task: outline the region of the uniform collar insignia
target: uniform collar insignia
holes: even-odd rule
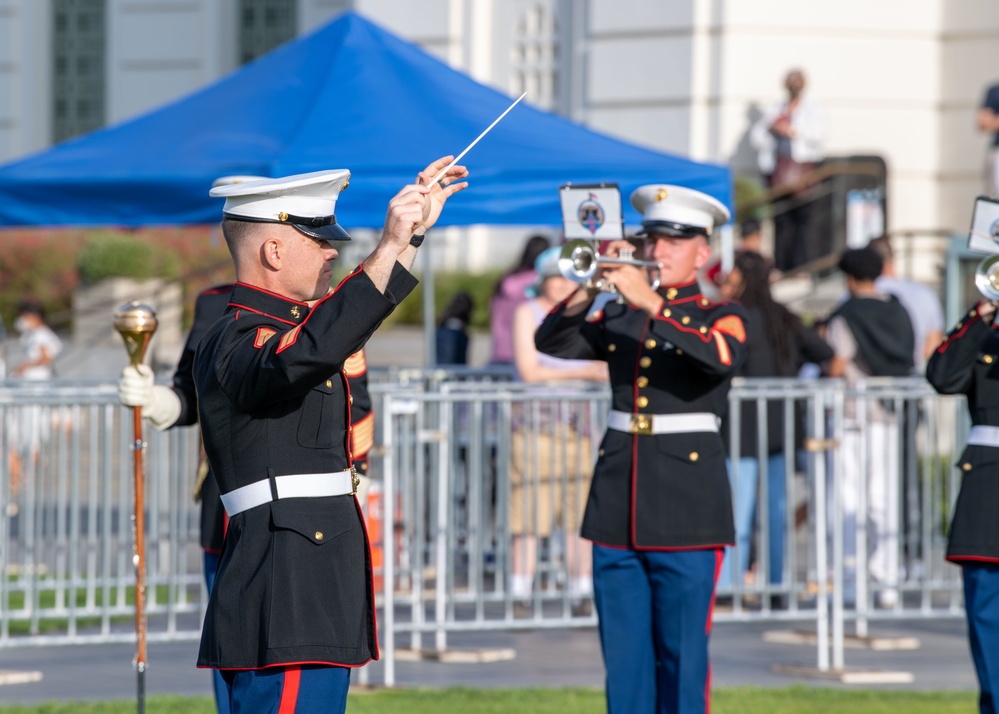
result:
[[[309,314],[310,308],[307,304],[243,283],[236,283],[231,294],[229,306],[246,309],[266,315],[287,324],[294,325],[301,324]]]
[[[699,284],[695,281],[690,283],[679,285],[664,287],[660,287],[659,292],[662,295],[670,302],[687,301],[700,296],[701,292]]]

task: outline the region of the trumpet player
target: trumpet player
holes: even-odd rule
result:
[[[711,255],[707,237],[730,217],[724,205],[704,193],[677,186],[648,184],[631,194],[632,205],[642,214],[647,260],[658,263],[659,288],[653,289],[644,268],[629,263],[602,263],[601,276],[624,298],[588,315],[595,294],[582,287],[544,319],[534,338],[539,351],[561,358],[606,360],[612,389],[612,409],[599,452],[580,534],[593,542],[593,580],[606,675],[608,714],[633,714],[706,712],[709,708],[710,682],[708,646],[715,586],[724,546],[734,543],[732,506],[723,442],[718,430],[733,375],[746,357],[744,312],[738,304],[713,301],[701,294],[696,275]],[[608,245],[612,258],[629,244],[619,240]]]
[[[999,496],[999,482],[996,478],[996,463],[999,458],[999,335],[995,324],[996,310],[995,294],[985,293],[992,299],[980,301],[962,317],[929,359],[926,374],[928,381],[941,394],[966,394],[972,427],[958,465],[962,473],[962,482],[951,522],[946,559],[962,567],[969,644],[980,686],[979,711],[983,714],[995,714],[999,695],[999,521],[995,516],[995,505]]]

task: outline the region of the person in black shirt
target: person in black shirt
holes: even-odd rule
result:
[[[844,425],[840,454],[844,462],[841,480],[836,483],[843,522],[845,601],[855,600],[856,573],[864,571],[858,563],[857,532],[869,525],[867,571],[877,584],[879,605],[892,608],[898,600],[899,554],[899,487],[901,476],[899,453],[899,415],[875,400],[862,405],[859,398],[847,398],[844,411]],[[908,313],[895,296],[879,292],[874,282],[883,270],[883,259],[871,248],[846,250],[839,261],[850,296],[830,317],[826,337],[835,354],[828,364],[827,376],[844,378],[851,389],[858,388],[866,378],[880,376],[899,377],[911,375],[913,370],[914,334]],[[860,495],[865,484],[867,491],[867,513],[859,513]]]

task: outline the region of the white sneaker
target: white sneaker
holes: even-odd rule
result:
[[[878,606],[882,609],[891,609],[895,608],[899,600],[899,594],[897,588],[884,588],[878,592],[876,600]]]

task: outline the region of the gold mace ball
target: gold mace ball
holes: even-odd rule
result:
[[[113,318],[114,326],[122,337],[132,366],[137,367],[142,361],[149,343],[158,325],[158,321],[154,309],[148,305],[136,301],[132,301],[121,306],[115,310]]]

